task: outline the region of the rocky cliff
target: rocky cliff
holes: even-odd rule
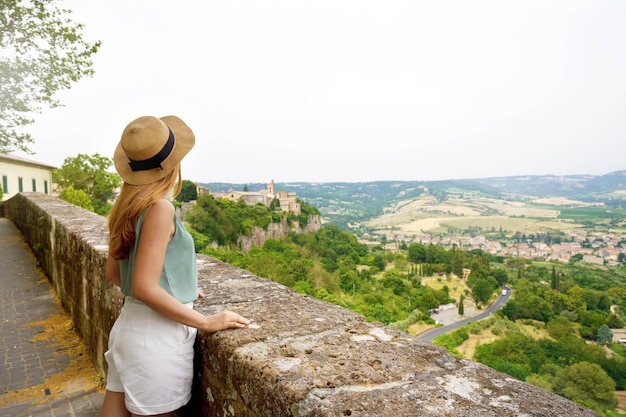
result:
[[[249,236],[241,236],[239,242],[242,252],[246,253],[254,247],[262,246],[268,239],[277,239],[291,232],[302,233],[315,232],[321,228],[321,219],[319,215],[310,215],[306,225],[302,226],[297,222],[295,222],[290,226],[285,218],[279,223],[270,223],[267,230],[257,226],[255,226]]]

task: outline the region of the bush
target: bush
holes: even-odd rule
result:
[[[461,345],[465,341],[469,338],[469,335],[466,328],[463,327],[452,332],[447,333],[436,338],[433,342],[437,345],[445,348],[449,351],[454,349]]]
[[[428,313],[425,312],[418,309],[414,309],[405,319],[389,324],[396,328],[405,332],[408,332],[409,327],[414,324],[420,321],[424,321],[434,323],[434,322]]]
[[[59,196],[59,198],[70,203],[78,206],[88,210],[94,213],[94,208],[90,198],[85,191],[81,190],[76,190],[71,186],[67,186],[63,190]]]
[[[194,244],[195,252],[198,253],[202,252],[211,242],[207,236],[202,234],[191,227],[186,228],[192,237]]]

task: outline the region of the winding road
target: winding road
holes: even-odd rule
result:
[[[477,321],[488,317],[498,310],[502,308],[512,295],[512,290],[508,288],[505,295],[501,295],[483,312],[475,316],[440,327],[430,329],[416,336],[419,340],[431,341],[435,338],[443,334],[458,328],[469,323]]]

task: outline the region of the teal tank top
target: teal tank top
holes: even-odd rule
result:
[[[168,243],[159,281],[160,286],[182,303],[188,303],[194,301],[198,295],[198,283],[195,247],[191,235],[187,232],[179,218],[175,214],[175,234]],[[129,259],[120,261],[121,283],[122,293],[126,296],[132,296],[132,279],[137,250],[143,221],[143,213],[137,222],[135,242],[129,254]]]

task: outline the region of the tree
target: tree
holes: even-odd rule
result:
[[[546,329],[548,333],[553,339],[558,340],[564,339],[572,336],[573,331],[571,322],[567,318],[563,316],[559,316],[550,320],[546,325]]]
[[[555,266],[552,266],[552,270],[551,287],[553,290],[557,290],[558,291],[560,287],[560,281],[556,272]]]
[[[373,260],[372,262],[372,266],[374,266],[378,268],[378,270],[383,271],[385,270],[386,264],[386,263],[382,255],[378,254],[376,255],[375,255]]]
[[[424,245],[417,243],[413,243],[409,245],[407,257],[411,262],[416,263],[422,263],[426,261],[426,248]]]
[[[274,198],[271,202],[269,207],[270,211],[275,211],[280,210],[280,200],[276,198]]]
[[[177,197],[176,196],[176,201],[183,202],[187,202],[197,200],[197,188],[195,183],[189,180],[182,180],[182,187],[181,191]]]
[[[461,294],[459,302],[458,311],[459,316],[463,316],[464,314],[464,302],[465,298],[464,294]]]
[[[196,253],[200,253],[204,249],[211,243],[209,238],[201,233],[190,227],[188,227],[187,230],[193,238],[195,251]]]
[[[108,214],[115,189],[119,187],[121,181],[118,175],[107,171],[112,165],[112,160],[96,153],[92,157],[84,154],[79,154],[75,157],[69,157],[65,159],[62,167],[53,171],[53,181],[63,189],[67,187],[71,186],[76,190],[83,190],[89,197],[96,213],[101,214]]]
[[[75,190],[72,186],[68,186],[60,193],[59,198],[63,200],[83,208],[93,212],[94,210],[92,203],[89,197],[84,190]]]
[[[494,278],[490,276],[485,277],[471,278],[468,282],[469,287],[470,286],[474,300],[481,303],[487,303],[492,295],[494,290],[498,287],[498,285]],[[472,274],[476,273],[473,270]]]
[[[91,56],[97,52],[100,46],[99,41],[92,44],[85,42],[82,37],[83,24],[72,22],[69,18],[70,11],[58,8],[57,0],[8,0],[2,2],[0,8],[0,119],[0,152],[9,153],[15,150],[30,152],[28,145],[33,143],[33,137],[22,128],[34,122],[33,114],[41,112],[43,107],[55,108],[62,105],[54,96],[58,91],[69,88],[83,77],[93,75]]]
[[[289,264],[289,273],[294,277],[292,278],[296,281],[308,280],[308,269],[305,264],[305,262],[301,259],[292,259]]]
[[[508,275],[506,271],[504,269],[500,268],[496,268],[490,272],[490,275],[497,281],[500,286],[502,286],[506,284],[508,280]]]
[[[625,325],[624,321],[614,314],[610,314],[606,322],[606,325],[610,328],[621,328],[625,327]]]
[[[556,393],[585,406],[595,411],[599,411],[603,413],[610,410],[614,410],[618,403],[615,393],[615,383],[599,365],[586,362],[580,362],[567,367],[561,370],[557,371],[554,381],[554,388]]]
[[[613,342],[613,334],[612,332],[606,324],[604,324],[598,329],[597,334],[597,340],[599,344],[606,345]]]

